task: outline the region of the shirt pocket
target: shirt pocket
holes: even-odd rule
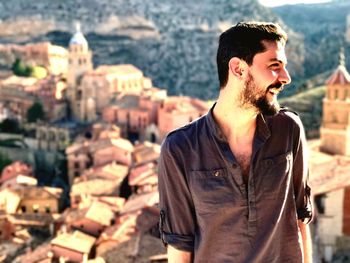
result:
[[[208,170],[190,171],[190,187],[193,200],[195,207],[197,211],[210,211],[214,212],[227,206],[235,203],[235,201],[232,184],[229,179],[228,172],[226,168],[222,168],[218,169]]]
[[[263,173],[262,180],[261,184],[262,184],[263,193],[264,197],[270,198],[274,198],[279,197],[284,198],[286,195],[289,189],[291,181],[291,171],[293,159],[292,153],[290,150],[289,152],[282,154],[269,158],[263,159]]]

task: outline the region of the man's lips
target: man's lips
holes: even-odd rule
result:
[[[284,87],[283,86],[280,82],[279,84],[272,85],[268,88],[268,92],[272,94],[272,95],[276,95],[283,90]]]

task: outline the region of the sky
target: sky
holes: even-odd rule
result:
[[[272,7],[277,6],[289,4],[298,4],[302,3],[306,4],[319,3],[329,2],[331,0],[259,0],[260,3],[266,6]]]

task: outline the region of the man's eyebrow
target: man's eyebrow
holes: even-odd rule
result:
[[[268,61],[271,62],[276,62],[280,63],[284,65],[288,65],[286,64],[289,62],[281,60],[276,58],[272,58]]]

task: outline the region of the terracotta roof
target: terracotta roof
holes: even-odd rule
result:
[[[81,195],[85,194],[98,196],[107,195],[117,195],[119,192],[120,181],[107,180],[103,179],[90,179],[92,180],[78,182],[74,183],[71,189],[71,196]]]
[[[85,215],[85,217],[96,222],[100,223],[101,225],[108,226],[111,224],[112,219],[114,219],[114,214],[111,210],[109,206],[100,202],[93,202],[89,209],[87,211]]]
[[[116,101],[114,101],[112,105],[120,109],[132,109],[139,108],[139,105],[140,95],[136,94],[123,94],[123,95],[119,97]]]
[[[130,186],[134,186],[138,185],[139,186],[147,184],[149,184],[153,185],[158,183],[157,167],[157,163],[151,162],[131,169],[130,174],[128,180],[129,180],[129,184]]]
[[[99,197],[91,196],[83,196],[83,197],[79,204],[79,209],[83,209],[91,206],[92,203],[95,202],[101,203],[108,206],[110,210],[114,212],[115,213],[119,212],[121,210],[125,203],[125,199],[121,197],[115,196],[97,196]]]
[[[72,233],[64,233],[58,236],[51,241],[51,245],[55,245],[82,253],[84,253],[89,254],[94,244],[96,239],[93,237],[83,233],[79,231],[75,231]]]
[[[12,189],[5,188],[0,191],[0,209],[2,209],[8,213],[14,213],[16,212],[21,200],[21,197],[19,193]]]
[[[54,222],[55,219],[54,219],[53,215],[49,214],[14,214],[12,215],[8,215],[8,219],[12,224],[26,226],[46,226]]]
[[[118,75],[122,77],[123,76],[136,75],[140,77],[144,76],[143,75],[142,71],[133,65],[131,64],[122,64],[118,65],[102,65],[96,68],[95,71],[99,73],[110,73]]]
[[[130,141],[122,138],[112,139],[114,138],[107,138],[109,139],[98,140],[94,142],[90,145],[90,151],[93,152],[97,151],[113,146],[123,149],[127,151],[132,152],[133,150],[133,146]]]
[[[101,235],[97,243],[100,243],[105,240],[113,240],[118,241],[118,243],[125,241],[130,239],[130,236],[134,234],[136,230],[136,223],[137,215],[136,213],[132,213],[121,217],[118,223],[105,229],[105,230]]]
[[[16,184],[29,185],[37,185],[37,179],[31,176],[30,176],[19,174],[13,178],[6,180],[2,183],[1,188],[5,187],[14,183]],[[1,181],[0,179],[0,183],[1,185]]]
[[[20,161],[16,161],[11,164],[6,166],[3,170],[1,174],[0,183],[15,177],[21,174],[22,175],[31,176],[33,175],[33,171],[31,166]]]
[[[180,113],[196,112],[196,111],[200,112],[204,112],[209,110],[209,105],[205,102],[198,99],[194,99],[186,96],[172,96],[167,98],[168,99],[164,101],[164,110],[167,112],[176,113]]]
[[[158,144],[151,143],[146,141],[145,143],[139,144],[134,147],[133,158],[136,165],[159,159],[160,153],[160,145]]]
[[[71,145],[67,147],[65,151],[67,155],[82,151],[87,151],[90,144],[91,143],[87,141],[83,141],[81,142],[75,142]]]
[[[112,162],[105,165],[97,166],[95,166],[89,169],[84,171],[82,175],[74,180],[74,182],[78,183],[84,181],[94,179],[119,180],[120,182],[127,176],[129,168],[125,165],[117,164],[116,162]]]
[[[336,190],[350,186],[350,157],[343,156],[337,155],[330,155],[319,151],[319,141],[314,144],[310,151],[310,175],[309,182],[312,189],[312,193],[316,195]]]
[[[125,204],[123,210],[122,208],[121,214],[124,214],[137,211],[142,209],[146,207],[154,206],[154,205],[159,203],[159,196],[158,191],[154,191],[154,192],[138,194],[135,194],[131,195]]]
[[[346,69],[345,66],[341,65],[339,65],[337,69],[335,71],[328,79],[326,82],[326,85],[345,85],[350,84],[350,75]]]
[[[33,186],[24,186],[22,187],[16,188],[15,190],[21,197],[22,198],[39,199],[48,198],[53,198],[58,199],[60,198],[63,191],[62,189],[58,188],[51,187]]]

